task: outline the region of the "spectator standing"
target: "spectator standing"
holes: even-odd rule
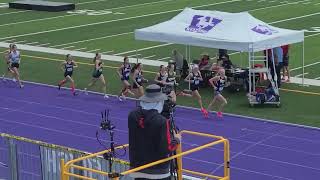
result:
[[[283,64],[283,51],[281,47],[276,47],[274,48],[273,49],[274,61],[275,65],[275,69],[277,77],[277,83],[279,89],[281,85],[281,72],[280,74]],[[274,80],[275,80],[274,73],[275,75],[273,65],[271,68],[271,73]]]
[[[283,45],[285,46],[281,46],[281,47],[283,51],[283,76],[282,80],[287,80],[285,81],[290,82],[290,77],[289,62],[289,45]],[[287,79],[284,78],[287,76]]]
[[[139,98],[141,107],[130,112],[128,117],[129,139],[129,156],[131,169],[162,159],[166,158],[176,149],[181,137],[177,134],[172,135],[170,132],[170,124],[168,119],[161,115],[162,110],[163,112],[164,101],[167,100],[167,96],[161,92],[161,87],[155,84],[153,84],[146,87],[145,95]],[[170,179],[170,161],[144,169],[138,172],[132,173],[130,176],[136,179]]]

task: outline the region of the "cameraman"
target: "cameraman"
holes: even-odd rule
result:
[[[170,121],[161,115],[167,96],[161,92],[160,86],[153,84],[148,86],[147,86],[145,95],[139,98],[141,107],[130,112],[128,119],[129,135],[129,153],[130,165],[132,169],[158,160],[166,158],[174,151],[175,151],[179,142],[182,137],[178,134],[171,135],[170,130]],[[170,179],[170,161],[166,162],[131,174],[131,177],[138,179]]]

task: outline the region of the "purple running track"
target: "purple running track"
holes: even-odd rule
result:
[[[46,142],[70,147],[89,152],[96,152],[105,149],[97,141],[95,135],[100,123],[100,112],[105,109],[110,109],[110,118],[116,127],[115,132],[116,145],[128,143],[127,115],[136,105],[136,101],[128,100],[120,103],[117,98],[111,97],[106,100],[101,95],[95,94],[72,96],[69,90],[59,90],[51,87],[26,83],[24,89],[19,89],[14,84],[0,82],[0,132],[12,134]],[[200,111],[188,108],[178,107],[174,118],[179,129],[208,133],[223,136],[231,141],[231,176],[233,180],[287,180],[320,179],[320,130],[259,120],[231,115],[226,115],[220,120],[213,115],[208,119],[204,119],[201,115]],[[222,146],[216,146],[185,157],[183,160],[185,168],[206,173],[212,173],[216,175],[222,175],[223,171],[221,164],[223,160]],[[183,139],[183,146],[184,150],[206,143],[209,139],[186,135]],[[6,169],[1,163],[7,161],[1,154],[4,150],[5,143],[0,141],[0,179]],[[100,132],[105,144],[109,144],[107,136]],[[36,175],[40,170],[34,169]]]

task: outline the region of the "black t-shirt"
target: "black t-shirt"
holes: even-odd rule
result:
[[[175,150],[176,144],[171,143],[174,142],[169,130],[169,121],[155,110],[143,110],[139,108],[129,113],[128,117],[129,139],[129,156],[131,169],[140,166],[168,157],[171,151]],[[151,174],[161,174],[169,172],[169,161],[146,169],[139,172]]]

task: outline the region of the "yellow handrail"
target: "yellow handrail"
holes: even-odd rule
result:
[[[153,166],[169,161],[178,157],[184,156],[189,154],[203,149],[223,142],[226,140],[217,140],[219,141],[212,142],[198,147],[181,153],[173,156],[171,156],[167,158],[150,163],[133,169],[126,171],[122,173],[121,174],[121,175],[125,175],[142,170],[150,167]]]
[[[77,159],[72,160],[66,163],[65,166],[67,167],[71,164],[73,164],[80,161],[90,158],[105,154],[106,153],[112,152],[111,151],[111,149],[107,149],[109,150],[106,150],[92,154],[85,156],[81,157]],[[121,149],[129,146],[129,144],[125,144],[125,145],[115,147],[115,149]]]
[[[131,173],[135,172],[157,165],[177,158],[178,166],[178,180],[182,180],[182,172],[186,172],[188,173],[211,178],[223,180],[230,180],[230,169],[229,164],[230,158],[229,147],[230,149],[229,141],[220,136],[217,136],[209,134],[197,132],[182,130],[184,131],[180,131],[181,135],[185,134],[189,134],[198,136],[207,137],[213,138],[217,140],[195,148],[189,150],[182,153],[182,147],[180,143],[177,150],[177,154],[164,159],[159,160],[139,167],[125,171],[119,174],[122,176],[127,175]],[[184,156],[195,152],[221,143],[225,144],[224,145],[224,177],[216,176],[202,173],[188,170],[182,169],[182,156]],[[83,170],[103,175],[108,176],[109,173],[80,166],[74,165],[74,163],[90,158],[95,157],[107,153],[108,153],[112,150],[108,149],[101,152],[96,153],[76,159],[70,161],[64,164],[64,160],[61,160],[61,180],[69,180],[68,176],[71,176],[87,180],[92,180],[94,179],[70,173],[69,174],[69,169],[72,168]],[[126,145],[116,147],[115,149],[120,149],[128,146],[128,144],[124,144]],[[113,179],[119,179],[118,177]]]

